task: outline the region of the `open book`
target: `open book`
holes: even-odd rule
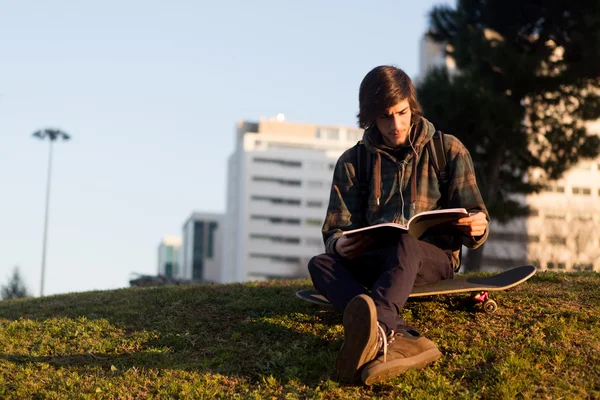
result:
[[[406,225],[395,223],[384,223],[342,232],[346,237],[358,233],[370,236],[376,243],[390,240],[396,237],[398,233],[402,233],[407,232],[418,239],[422,237],[425,233],[432,234],[449,234],[453,231],[450,223],[462,218],[470,215],[465,208],[452,208],[421,212],[412,217]]]

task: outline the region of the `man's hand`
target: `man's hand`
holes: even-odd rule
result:
[[[372,239],[367,236],[363,236],[359,233],[349,236],[342,236],[336,241],[335,245],[335,249],[338,254],[343,257],[348,259],[352,259],[362,254],[368,245],[372,243]]]
[[[488,222],[484,213],[480,212],[474,214],[470,214],[469,217],[465,217],[458,220],[453,223],[462,233],[468,236],[475,237],[482,236],[485,232],[488,226]]]

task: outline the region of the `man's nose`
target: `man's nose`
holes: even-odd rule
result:
[[[403,128],[402,125],[402,121],[401,116],[397,115],[394,115],[393,122],[395,131],[396,130],[400,130]]]

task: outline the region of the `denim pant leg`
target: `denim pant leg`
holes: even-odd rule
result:
[[[397,245],[384,249],[384,259],[382,263],[383,270],[372,286],[372,296],[377,309],[378,321],[387,327],[387,330],[409,330],[414,328],[407,325],[405,321],[400,318],[400,311],[405,304],[414,286],[420,286],[453,277],[453,269],[449,258],[443,250],[431,244],[416,239],[408,234],[403,234]]]

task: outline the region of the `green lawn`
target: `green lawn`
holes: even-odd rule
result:
[[[333,370],[333,361],[343,338],[340,315],[331,310],[300,301],[294,295],[295,291],[311,287],[309,281],[278,281],[258,284],[181,286],[154,288],[136,288],[0,302],[0,398],[214,398],[398,398],[591,398],[600,399],[600,274],[591,273],[565,274],[539,273],[529,281],[511,291],[494,294],[500,309],[492,315],[472,311],[467,296],[441,296],[409,301],[403,316],[438,345],[444,355],[441,360],[421,371],[411,371],[391,381],[371,387],[336,382]]]

